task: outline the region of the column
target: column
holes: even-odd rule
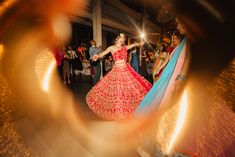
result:
[[[93,28],[93,38],[96,42],[98,47],[99,46],[102,45],[102,24],[101,9],[101,0],[93,0],[92,12]]]
[[[102,45],[102,25],[101,8],[101,0],[93,0],[92,5],[92,14],[93,30],[93,38],[96,42],[96,44],[98,47]],[[103,67],[102,62],[100,62],[101,66],[101,79],[103,76]]]

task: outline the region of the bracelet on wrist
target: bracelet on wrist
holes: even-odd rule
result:
[[[177,80],[181,81],[185,81],[186,80],[186,76],[182,75],[178,75],[176,79]]]

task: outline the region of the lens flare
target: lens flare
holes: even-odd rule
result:
[[[50,91],[49,90],[49,83],[51,74],[55,64],[55,62],[52,62],[48,68],[48,69],[44,77],[43,82],[42,89],[46,92]]]
[[[140,38],[143,39],[144,39],[146,35],[145,34],[143,31],[140,35]]]
[[[55,66],[56,62],[53,55],[51,51],[47,49],[46,49],[39,53],[39,54],[36,59],[35,64],[35,72],[40,84],[43,91],[48,92],[49,90],[49,84],[51,76],[52,73]]]
[[[171,138],[170,137],[170,141],[167,149],[166,151],[168,155],[171,151],[175,142],[176,142],[177,138],[178,137],[180,132],[183,127],[185,120],[187,111],[188,95],[186,90],[185,90],[182,97],[181,102],[179,114],[176,125]]]
[[[217,8],[207,1],[203,0],[197,0],[196,2],[206,9],[209,13],[213,15],[215,18],[221,22],[223,22],[225,19],[224,15],[222,15],[222,14]]]

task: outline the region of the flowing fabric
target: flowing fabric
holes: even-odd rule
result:
[[[235,156],[235,115],[225,102],[217,95],[211,95],[211,93],[199,86],[195,88],[197,82],[193,82],[193,85],[188,84],[189,90],[185,90],[187,94],[188,92],[187,101],[185,109],[185,117],[181,117],[183,114],[182,109],[183,103],[177,103],[161,115],[155,126],[153,142],[155,147],[154,154],[168,154],[170,152],[174,154],[180,154],[174,156],[201,157],[212,157],[217,156],[222,157],[229,156]],[[136,117],[149,114],[149,113],[158,111],[165,103],[164,102],[170,99],[172,95],[173,86],[175,79],[182,69],[187,48],[185,38],[175,50],[174,50],[170,60],[159,79],[140,104],[135,113]],[[180,116],[182,121],[182,128],[177,128],[181,125],[179,123]],[[192,92],[192,88],[189,87],[195,87]],[[175,133],[177,129],[179,132]],[[158,117],[157,113],[155,116]]]
[[[113,57],[115,64],[112,70],[102,79],[95,85],[87,95],[86,100],[89,107],[96,115],[102,119],[107,120],[114,120],[129,119],[133,118],[133,113],[146,94],[150,89],[152,87],[151,83],[150,83],[133,70],[130,65],[126,63],[127,51],[126,47],[122,47],[121,49],[113,53]]]
[[[186,47],[186,39],[184,38],[180,44],[173,50],[172,55],[170,58],[170,60],[166,66],[158,80],[153,86],[146,96],[145,97],[141,102],[134,114],[135,117],[148,115],[148,114],[156,111],[164,101],[166,101],[169,96],[170,96],[170,92],[172,91],[173,84],[177,76],[181,70],[184,62]]]

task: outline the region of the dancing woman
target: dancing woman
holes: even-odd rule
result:
[[[126,63],[127,57],[127,50],[137,46],[143,45],[145,42],[130,44],[132,45],[124,45],[126,39],[125,35],[121,32],[117,37],[114,45],[110,46],[103,52],[93,56],[93,60],[95,61],[102,57],[110,52],[112,53],[113,58],[115,62],[113,69],[102,79],[95,85],[87,95],[86,100],[89,107],[96,115],[102,119],[109,120],[114,120],[129,119],[133,117],[133,112],[135,111],[139,104],[150,89],[152,87],[151,83],[150,83],[133,70],[130,65]]]

